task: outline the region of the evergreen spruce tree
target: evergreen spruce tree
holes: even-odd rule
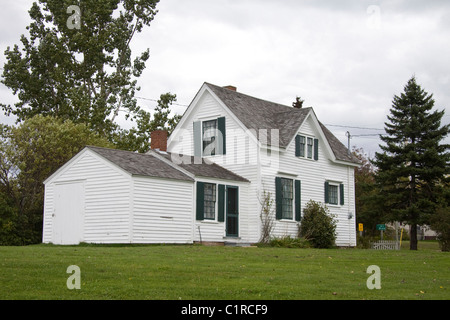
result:
[[[386,135],[380,136],[385,145],[380,145],[383,153],[377,153],[374,163],[377,167],[376,181],[383,197],[384,204],[389,214],[390,220],[404,222],[410,225],[410,250],[417,250],[417,229],[419,225],[430,224],[431,218],[436,211],[442,190],[448,184],[445,180],[449,172],[449,145],[441,143],[450,131],[450,125],[441,126],[441,120],[445,111],[432,110],[435,102],[432,95],[424,91],[413,76],[404,88],[404,93],[394,97],[388,120],[385,124]]]

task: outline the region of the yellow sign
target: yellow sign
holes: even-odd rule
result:
[[[363,225],[364,224],[360,223],[358,225],[358,231],[363,231]]]

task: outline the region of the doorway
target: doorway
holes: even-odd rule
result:
[[[238,187],[232,186],[227,186],[226,189],[226,236],[231,237],[239,237],[239,206]]]

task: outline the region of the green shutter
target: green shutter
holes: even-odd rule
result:
[[[196,215],[196,220],[204,220],[204,183],[202,182],[197,182],[197,188]]]
[[[276,191],[276,219],[281,220],[282,218],[282,188],[281,179],[280,177],[276,177],[275,179]]]
[[[329,182],[325,182],[324,188],[325,198],[325,203],[329,203]]]
[[[296,157],[300,157],[301,156],[300,149],[300,137],[298,134],[295,139],[295,155]]]
[[[201,121],[198,121],[193,123],[193,136],[194,152],[194,156],[197,157],[201,157],[202,155],[202,134]]]
[[[340,205],[344,205],[344,184],[340,184]]]
[[[296,221],[300,221],[301,219],[301,181],[297,180],[295,180],[295,219]]]
[[[318,139],[314,139],[314,160],[316,160],[317,161],[319,157],[319,152],[318,154],[319,146],[319,141]]]
[[[218,129],[221,134],[221,138],[219,135],[218,147],[218,151],[217,154],[221,154],[225,155],[226,153],[226,126],[225,117],[222,117],[218,118]]]
[[[225,208],[225,186],[223,185],[218,185],[218,221],[220,222],[224,222],[225,220],[225,214],[224,216]]]

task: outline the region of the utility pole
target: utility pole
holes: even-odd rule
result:
[[[351,153],[350,146],[351,135],[349,131],[348,132],[347,130],[346,135],[348,139],[348,155],[350,156]]]

